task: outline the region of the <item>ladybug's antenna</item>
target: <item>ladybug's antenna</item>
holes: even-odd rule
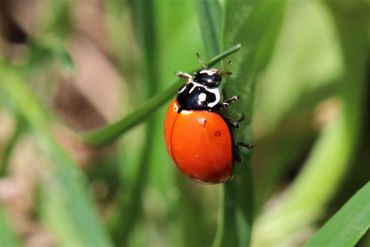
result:
[[[233,62],[231,61],[233,60],[229,59],[223,69],[220,70],[220,75],[223,77],[227,77],[231,75],[232,73],[226,70],[228,66]]]
[[[197,51],[196,56],[197,60],[201,63],[204,69],[208,69],[208,67],[200,57],[199,51],[198,53]]]

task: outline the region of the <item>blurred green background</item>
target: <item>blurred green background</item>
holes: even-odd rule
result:
[[[370,179],[370,104],[369,1],[267,0],[256,1],[248,0],[201,1],[179,0],[88,0],[0,0],[0,246],[247,246],[250,241],[251,246],[301,246],[359,189]],[[239,42],[242,48],[230,57],[235,62],[227,68],[235,74],[224,86],[225,94],[239,93],[245,100],[237,109],[247,114],[248,120],[237,135],[239,139],[245,137],[256,146],[251,154],[243,154],[246,160],[236,172],[235,179],[243,177],[253,184],[253,196],[248,192],[252,187],[236,183],[239,198],[254,206],[243,208],[254,216],[253,230],[249,241],[251,221],[236,212],[234,220],[228,221],[228,185],[203,185],[191,181],[180,173],[171,162],[164,145],[163,124],[168,94],[176,81],[175,72],[181,71],[190,72],[200,66],[194,55],[198,51],[206,61]],[[138,119],[113,141],[103,145],[90,145],[85,133],[117,121],[126,116]],[[369,246],[369,208],[361,218],[360,246]],[[149,102],[153,114],[143,114],[139,109],[154,96],[158,103]],[[252,180],[241,171],[252,168]]]

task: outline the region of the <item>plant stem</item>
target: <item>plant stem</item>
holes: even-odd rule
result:
[[[114,142],[118,138],[124,133],[143,121],[148,119],[148,116],[155,112],[158,108],[174,96],[179,87],[183,84],[183,80],[179,80],[172,85],[163,92],[154,96],[140,107],[136,110],[120,120],[114,123],[108,125],[104,127],[97,129],[85,134],[81,137],[89,144],[95,146],[105,145]],[[228,49],[216,56],[205,64],[209,66],[213,66],[240,49],[241,45],[239,44]],[[195,71],[199,69],[193,70]]]

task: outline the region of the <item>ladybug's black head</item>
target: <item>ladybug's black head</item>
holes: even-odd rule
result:
[[[220,74],[220,71],[216,69],[204,69],[194,73],[193,80],[195,82],[211,88],[214,88],[219,86],[221,82],[222,78]]]

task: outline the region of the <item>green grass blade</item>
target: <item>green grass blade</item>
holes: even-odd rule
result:
[[[116,140],[119,136],[144,120],[148,119],[148,116],[175,95],[177,89],[183,84],[183,80],[179,80],[163,92],[155,96],[145,103],[138,109],[127,116],[116,122],[106,126],[85,134],[84,138],[87,143],[93,145],[102,145],[110,143]],[[212,59],[206,64],[210,66],[216,64],[235,52],[240,49],[240,45],[235,45],[225,51]]]
[[[243,122],[238,130],[234,132],[236,141],[240,141],[252,143],[251,134],[251,122],[253,101],[254,96],[255,78],[259,71],[264,68],[270,57],[278,33],[280,28],[284,11],[284,1],[237,1],[229,0],[225,2],[225,21],[223,33],[224,43],[224,47],[236,42],[242,44],[243,48],[239,54],[233,58],[233,68],[229,69],[235,74],[227,82],[224,89],[226,97],[237,95],[241,96],[241,100],[230,109],[229,114],[236,118],[237,114],[243,113],[247,116],[247,120]],[[215,246],[250,246],[251,232],[253,220],[253,193],[251,171],[251,152],[246,151],[242,153],[243,162],[236,164],[235,171],[235,178],[224,185],[224,187],[218,232],[215,241]]]
[[[4,66],[0,64],[0,102],[7,106],[19,114],[30,128],[34,135],[39,140],[38,145],[46,161],[44,175],[40,177],[41,188],[40,201],[40,214],[42,219],[48,228],[54,235],[59,245],[67,246],[111,246],[109,239],[103,230],[98,218],[94,211],[92,202],[87,195],[86,182],[80,171],[77,164],[66,154],[56,141],[49,127],[49,116],[44,108],[34,95],[24,79],[15,68],[8,66]]]
[[[198,14],[198,20],[203,39],[204,47],[207,57],[211,57],[219,53],[220,49],[220,41],[221,35],[220,37],[221,23],[222,17],[220,4],[218,0],[195,0],[194,2],[197,14]]]
[[[367,231],[370,227],[370,182],[369,182],[359,190],[333,217],[329,219],[321,229],[310,239],[306,245],[307,247],[322,246],[332,247],[343,246],[355,246],[355,245]]]

